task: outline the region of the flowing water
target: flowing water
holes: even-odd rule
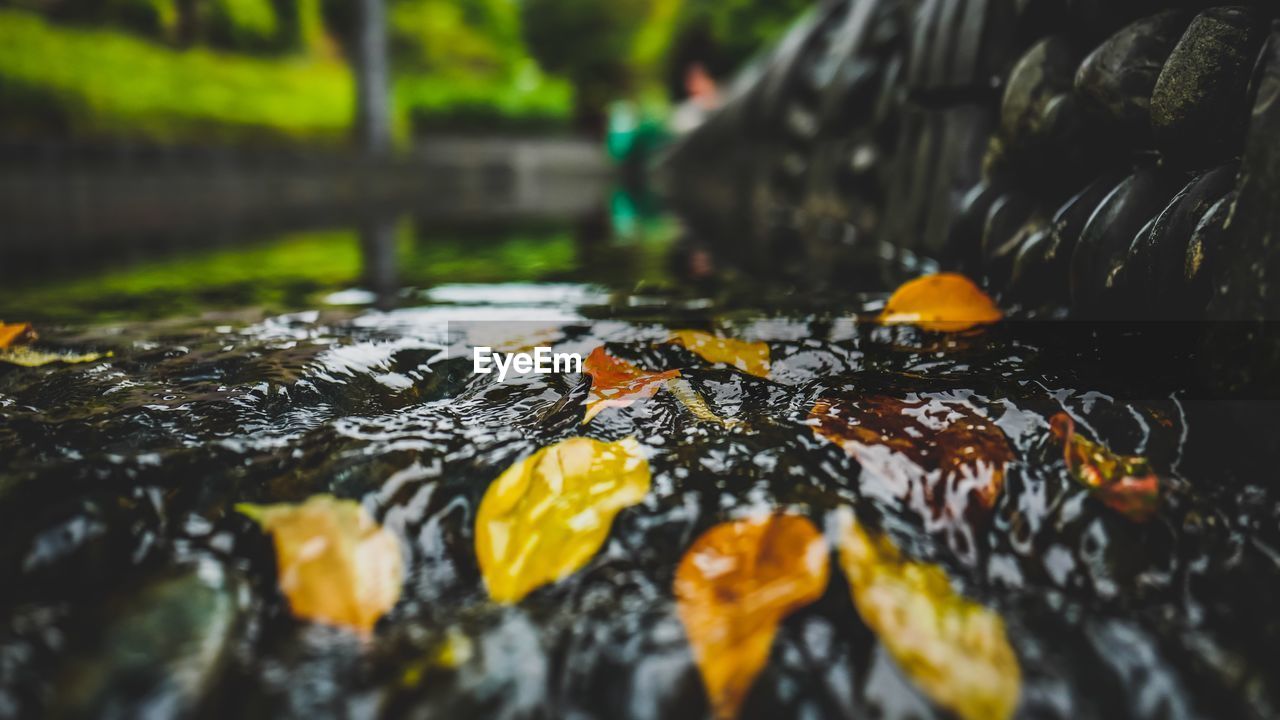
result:
[[[848,507],[913,560],[942,568],[953,589],[999,615],[1020,668],[1017,714],[1023,717],[1268,717],[1279,712],[1280,497],[1274,479],[1275,402],[1217,392],[1189,327],[1011,322],[949,335],[875,324],[887,284],[824,292],[757,285],[744,279],[677,281],[667,235],[600,241],[554,228],[507,236],[406,235],[397,241],[395,286],[366,287],[354,235],[314,235],[19,284],[0,305],[5,321],[35,320],[43,349],[111,353],[97,362],[25,368],[0,364],[0,716],[161,716],[673,718],[706,716],[709,702],[672,587],[676,568],[694,540],[718,523],[777,511],[807,517],[835,546],[837,514]],[[493,479],[522,457],[577,434],[608,441],[636,437],[653,470],[645,499],[617,514],[605,543],[581,569],[511,605],[490,602],[475,554],[477,507]],[[946,717],[947,711],[898,660],[854,602],[836,562],[821,598],[785,616],[742,708],[743,717]],[[357,500],[398,539],[406,568],[401,598],[369,637],[294,618],[279,589],[272,541],[235,504],[298,502],[324,493]],[[511,378],[473,374],[468,346],[548,345],[585,354],[600,346],[646,370],[679,369],[686,385],[581,422],[592,379],[579,372]],[[1116,452],[1146,457],[1159,479],[1159,503],[1151,517],[1135,521],[1071,478],[1049,419],[1065,411],[1080,431]],[[666,341],[682,328],[767,344],[772,366],[766,378],[708,361]],[[1000,468],[996,493],[969,492],[961,468]],[[890,454],[849,454],[831,439],[844,434]]]

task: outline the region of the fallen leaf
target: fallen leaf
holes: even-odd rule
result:
[[[1049,420],[1051,431],[1064,445],[1064,460],[1073,479],[1087,487],[1106,505],[1136,522],[1145,522],[1152,517],[1159,504],[1159,479],[1144,457],[1119,455],[1103,445],[1089,440],[1077,433],[1074,420],[1065,413],[1059,413]]]
[[[651,476],[648,462],[634,437],[614,443],[579,437],[559,442],[515,463],[493,482],[482,499],[476,518],[476,555],[491,598],[498,602],[514,604],[538,587],[563,579],[585,565],[604,544],[615,516],[625,508],[639,503],[649,492]]]
[[[965,276],[953,273],[941,273],[915,279],[902,285],[893,293],[879,317],[879,321],[886,324],[912,324],[926,330],[949,332],[963,331],[979,325],[994,323],[1002,320],[1002,313],[989,296]]]
[[[759,377],[768,377],[770,370],[770,348],[766,342],[747,342],[729,338],[721,338],[702,331],[690,330],[674,331],[670,343],[684,347],[695,354],[712,363],[722,363]]]
[[[0,322],[0,349],[4,349],[9,347],[14,344],[26,344],[32,342],[38,337],[32,326],[28,323],[7,324]]]
[[[700,394],[684,378],[674,378],[667,381],[665,386],[668,390],[693,416],[699,420],[716,423],[726,427],[733,427],[738,425],[739,421],[732,419],[726,420],[715,413]]]
[[[877,395],[862,396],[854,400],[820,399],[808,416],[816,434],[839,445],[862,465],[864,493],[884,500],[909,503],[932,530],[960,519],[982,519],[991,511],[1003,487],[1006,464],[1014,457],[1005,433],[963,399],[936,395],[913,394],[905,398]]]
[[[858,612],[902,670],[931,700],[965,720],[998,720],[1010,717],[1017,705],[1021,683],[1021,671],[1000,615],[956,593],[941,567],[904,559],[892,540],[881,534],[873,535],[864,530],[847,507],[837,513],[839,533],[838,554]]]
[[[88,353],[82,354],[44,351],[25,346],[18,346],[0,350],[0,362],[26,367],[39,367],[55,363],[75,364],[92,362],[111,357],[112,353]]]
[[[379,619],[397,603],[402,589],[403,561],[396,536],[381,527],[356,501],[337,499],[328,495],[317,495],[300,504],[255,505],[239,503],[235,509],[253,520],[273,536],[277,555],[278,583],[295,616],[309,620],[353,629],[367,636]]]
[[[792,515],[777,514],[719,524],[700,536],[685,554],[676,571],[674,586],[678,615],[686,631],[715,716],[720,719],[735,718],[750,687],[766,663],[779,623],[793,611],[815,601],[823,594],[828,582],[828,548],[820,533],[807,518]]]
[[[656,372],[643,370],[628,362],[609,355],[603,346],[592,351],[583,363],[583,371],[592,377],[592,386],[586,402],[586,409],[583,424],[587,423],[606,408],[628,406],[636,402],[650,398],[669,380],[680,376],[679,370]]]

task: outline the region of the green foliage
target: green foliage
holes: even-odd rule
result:
[[[339,142],[347,140],[354,115],[354,85],[350,69],[342,62],[306,58],[262,59],[195,49],[179,52],[111,31],[59,27],[32,13],[0,9],[0,124],[0,128],[26,128],[44,132],[57,129],[76,135],[124,135],[176,140],[236,140],[262,138]],[[401,74],[396,83],[397,124],[424,127],[455,121],[479,128],[494,125],[506,128],[555,126],[568,115],[573,91],[567,83],[543,76],[525,60],[509,72],[490,74]]]
[[[451,78],[432,75],[408,75],[400,77],[395,88],[397,104],[407,112],[414,131],[428,131],[440,128],[473,132],[520,131],[555,131],[563,129],[570,112],[574,95],[572,86],[563,80],[545,77],[536,68],[527,64],[512,80],[474,79],[468,82],[459,82]]]
[[[209,35],[214,44],[220,47],[243,50],[263,50],[271,48],[278,43],[280,30],[275,8],[270,0],[209,0]]]
[[[35,105],[39,112],[58,107],[60,118],[34,118],[36,124],[52,123],[78,134],[117,134],[172,138],[260,135],[331,140],[346,137],[354,112],[354,87],[349,69],[337,62],[266,60],[220,54],[200,49],[177,52],[110,31],[55,27],[36,15],[0,9],[0,103],[7,108],[2,122],[11,122]]]
[[[652,0],[524,0],[521,6],[521,16],[526,42],[535,59],[548,72],[565,75],[575,84],[580,105],[600,107],[614,94],[620,94],[633,79],[630,65],[638,32],[648,17]]]
[[[687,26],[702,22],[708,28],[721,51],[734,66],[740,64],[778,38],[805,11],[815,6],[815,0],[686,0],[683,23]]]
[[[393,51],[397,66],[402,71],[425,71],[435,73],[462,74],[508,75],[525,54],[519,34],[517,8],[512,0],[391,0],[389,14]]]

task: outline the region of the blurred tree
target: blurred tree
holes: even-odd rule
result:
[[[610,100],[626,92],[635,78],[631,62],[636,38],[650,13],[652,0],[524,0],[521,5],[521,17],[525,40],[531,53],[545,71],[565,75],[575,87],[575,121],[580,130],[599,136],[603,135],[605,123],[605,107]]]
[[[798,16],[815,5],[815,0],[686,0],[685,16],[687,23],[704,22],[729,63],[737,67],[781,35]]]
[[[410,71],[446,72],[456,74],[474,73],[508,75],[525,53],[520,35],[518,11],[514,0],[392,0],[390,7],[390,25],[393,56],[399,69]]]

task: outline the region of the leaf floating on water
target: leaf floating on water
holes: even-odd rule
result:
[[[716,525],[698,538],[686,552],[676,572],[674,584],[678,613],[690,642],[716,718],[735,718],[749,689],[767,661],[779,623],[792,612],[819,599],[828,584],[828,548],[822,536],[806,517],[777,514]]]
[[[1159,480],[1146,459],[1139,456],[1118,455],[1103,445],[1086,439],[1076,432],[1074,420],[1065,413],[1059,413],[1050,420],[1051,431],[1064,445],[1064,460],[1073,479],[1087,487],[1106,505],[1136,522],[1145,522],[1151,518],[1159,504]]]
[[[636,402],[650,398],[670,379],[681,376],[679,370],[656,372],[643,370],[628,362],[609,355],[603,347],[598,347],[590,353],[583,363],[583,371],[592,377],[592,386],[586,402],[586,411],[583,422],[587,423],[607,407],[626,407]]]
[[[670,342],[684,347],[695,354],[712,363],[723,363],[758,377],[768,377],[770,370],[770,348],[766,342],[747,342],[729,338],[721,338],[702,331],[690,330],[674,331]]]
[[[949,332],[963,331],[979,325],[995,323],[1002,319],[1002,313],[989,296],[965,276],[954,273],[941,273],[915,279],[902,285],[893,293],[879,317],[879,321],[886,324],[912,324],[926,330]]]
[[[59,362],[71,364],[92,362],[111,356],[111,353],[92,353],[82,354],[42,351],[29,346],[39,337],[30,323],[0,324],[0,362],[26,367],[39,367]]]
[[[615,516],[622,510],[640,502],[649,492],[651,477],[648,462],[634,437],[613,443],[578,437],[559,442],[515,463],[494,481],[483,497],[477,513],[475,545],[479,565],[491,598],[502,603],[515,603],[540,586],[561,580],[584,566],[605,543]]]
[[[254,505],[241,503],[235,508],[273,535],[277,556],[279,586],[295,616],[309,620],[353,629],[363,634],[369,634],[378,620],[396,604],[401,594],[404,570],[399,544],[395,536],[377,524],[358,502],[318,494],[301,504]]]
[[[733,419],[726,420],[715,413],[700,394],[693,387],[689,382],[682,378],[674,378],[667,381],[666,387],[679,402],[698,420],[717,423],[726,427],[733,427],[740,423]]]
[[[0,351],[0,362],[26,367],[40,367],[55,363],[76,364],[94,362],[106,358],[111,357],[111,353],[91,353],[81,354],[44,351],[25,346],[17,346]]]
[[[1021,671],[1000,615],[956,593],[941,567],[904,559],[888,536],[868,534],[847,507],[837,514],[839,530],[838,553],[859,615],[874,632],[902,670],[934,702],[965,720],[997,720],[1010,717],[1017,705],[1021,683]]]
[[[1003,487],[1006,464],[1013,459],[1013,452],[1005,433],[964,400],[925,395],[905,398],[871,395],[852,400],[820,399],[809,414],[815,433],[838,445],[861,463],[864,473],[873,477],[879,485],[866,489],[887,499],[925,504],[915,509],[926,517],[959,519],[974,511],[984,514],[992,509]]]
[[[27,344],[34,341],[38,337],[32,326],[28,323],[7,324],[0,322],[0,349],[4,349],[16,344]]]

